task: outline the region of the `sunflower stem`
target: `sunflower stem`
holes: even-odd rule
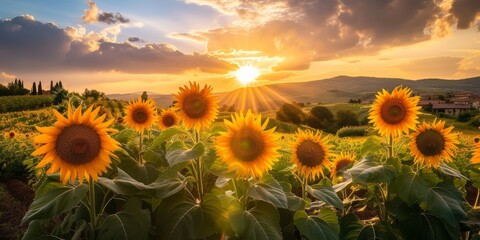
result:
[[[201,158],[197,158],[195,161],[197,165],[196,167],[197,173],[197,189],[199,197],[200,202],[202,202],[203,198],[204,189],[203,182],[203,171],[202,162]],[[195,140],[194,144],[198,143],[199,141],[199,133],[195,128],[194,133]]]
[[[393,157],[393,137],[391,134],[389,137],[389,144],[388,153],[388,157],[391,158]]]
[[[476,199],[473,206],[473,209],[476,209],[480,196],[480,191],[478,188],[477,190],[477,194]]]
[[[138,161],[140,165],[143,165],[143,133],[144,135],[143,129],[140,133],[139,140],[139,148],[138,157]]]
[[[95,183],[91,175],[88,183],[89,187],[89,208],[91,224],[94,226],[96,226],[97,222],[96,221],[97,219],[95,205]]]
[[[306,175],[304,175],[302,181],[302,197],[305,201],[307,196],[307,190],[306,192],[307,186],[307,179]]]

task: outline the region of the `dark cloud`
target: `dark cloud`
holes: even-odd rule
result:
[[[139,42],[144,41],[138,37],[129,37],[128,40],[130,42]]]
[[[97,20],[104,23],[108,24],[123,23],[127,23],[131,21],[127,18],[126,18],[119,13],[102,12],[97,16]]]
[[[457,28],[460,29],[466,29],[472,27],[476,17],[480,12],[480,0],[457,0],[453,2],[452,7],[450,11],[457,19]],[[480,29],[480,24],[479,26],[479,31]]]
[[[179,73],[194,70],[211,73],[225,73],[238,67],[208,55],[196,54],[185,54],[177,50],[172,46],[164,44],[148,44],[142,47],[138,47],[128,43],[115,43],[101,37],[102,34],[94,33],[83,35],[70,26],[64,30],[51,23],[43,23],[35,20],[30,16],[23,16],[8,20],[0,20],[0,72],[8,72],[14,74],[25,72],[38,72],[65,71],[73,69],[83,71],[113,71],[129,73]]]
[[[448,13],[439,6],[439,1],[433,0],[328,0],[308,0],[304,1],[290,0],[272,0],[256,1],[242,0],[232,1],[210,0],[189,0],[200,4],[214,6],[219,10],[233,14],[237,14],[240,19],[249,18],[261,18],[265,16],[276,6],[283,6],[285,15],[279,14],[262,24],[245,29],[239,29],[235,27],[225,27],[196,34],[208,39],[207,50],[220,51],[228,51],[232,49],[261,51],[267,55],[284,57],[284,61],[277,66],[274,70],[303,70],[309,68],[310,62],[335,59],[353,56],[373,55],[384,49],[417,43],[431,39],[439,23],[449,21]],[[471,26],[480,7],[479,0],[456,0],[451,10],[457,15],[459,27],[467,28]],[[249,14],[248,9],[257,9],[259,14]],[[450,28],[450,24],[446,23],[444,27]],[[454,10],[458,8],[463,10]]]

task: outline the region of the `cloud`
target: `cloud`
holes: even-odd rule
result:
[[[480,0],[455,0],[452,5],[452,7],[450,11],[457,19],[458,20],[457,24],[457,28],[460,29],[467,29],[471,27],[472,27],[476,17],[480,12]]]
[[[130,42],[142,42],[145,40],[143,40],[138,37],[129,37],[128,40]]]
[[[111,71],[136,74],[143,73],[181,73],[191,71],[211,73],[225,73],[237,68],[236,64],[231,64],[212,56],[197,53],[191,54],[186,54],[176,50],[174,46],[166,44],[147,44],[141,47],[135,46],[129,42],[121,43],[116,42],[117,37],[121,30],[119,25],[109,27],[97,32],[88,32],[82,27],[69,27],[62,29],[51,23],[43,23],[26,16],[22,16],[7,20],[0,20],[0,72],[8,72],[15,75],[21,75],[26,72],[66,72],[70,70],[75,70],[87,72]]]
[[[355,56],[365,56],[378,54],[382,50],[394,47],[409,45],[448,35],[451,27],[456,21],[452,14],[458,15],[458,26],[471,27],[480,5],[470,6],[480,0],[455,0],[452,7],[451,1],[426,0],[421,1],[415,0],[325,0],[319,1],[275,0],[252,1],[240,0],[225,1],[221,0],[188,0],[186,2],[210,6],[223,13],[237,16],[238,21],[231,25],[202,32],[196,32],[194,36],[198,39],[207,39],[207,45],[208,51],[227,52],[233,49],[249,51],[260,51],[268,57],[283,57],[283,61],[275,66],[273,70],[304,70],[310,67],[311,62],[338,59]],[[191,34],[186,34],[182,36],[193,38]],[[461,11],[454,9],[464,6]],[[253,8],[257,13],[249,13]],[[242,21],[248,23],[243,26]],[[470,23],[465,26],[464,21]],[[250,24],[259,19],[255,24]]]
[[[96,3],[91,0],[88,0],[87,3],[90,7],[84,11],[84,15],[82,16],[82,20],[86,23],[92,23],[101,22],[111,25],[109,24],[124,23],[128,23],[131,21],[118,12],[114,13],[110,12],[101,12],[97,6]]]

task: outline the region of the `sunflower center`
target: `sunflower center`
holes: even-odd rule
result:
[[[396,101],[390,101],[384,103],[381,109],[381,116],[384,121],[390,124],[396,124],[402,121],[406,116],[406,109],[404,105],[400,102]]]
[[[248,162],[255,161],[258,157],[262,155],[265,145],[265,144],[260,132],[249,129],[243,129],[243,130],[236,132],[233,137],[231,144],[231,148],[234,156],[242,161]]]
[[[347,159],[343,159],[339,160],[336,164],[335,169],[337,172],[341,170],[347,166],[351,163],[351,160]]]
[[[94,129],[84,125],[72,125],[62,130],[60,134],[57,139],[55,148],[60,158],[64,161],[71,164],[76,165],[84,164],[93,161],[98,155],[100,151],[101,147],[101,143],[100,138]]]
[[[10,139],[11,138],[15,137],[15,133],[14,132],[10,132],[9,135]]]
[[[133,114],[132,116],[134,121],[137,123],[145,123],[148,119],[148,113],[143,109],[136,109]]]
[[[423,155],[428,156],[432,156],[439,155],[444,149],[445,145],[445,141],[443,137],[438,131],[432,130],[428,130],[426,131],[421,133],[417,136],[416,141],[417,146],[419,150]]]
[[[166,115],[162,117],[162,122],[164,126],[169,127],[173,126],[175,124],[175,120],[174,116],[170,115]]]
[[[322,162],[325,157],[325,153],[322,146],[321,145],[310,140],[304,140],[298,147],[296,153],[299,161],[304,165],[308,167],[314,167],[318,166]]]
[[[207,110],[207,102],[205,98],[199,95],[195,94],[191,94],[186,97],[184,101],[183,108],[184,112],[191,118],[199,118],[205,115],[205,114]]]

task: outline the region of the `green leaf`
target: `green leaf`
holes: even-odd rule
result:
[[[128,128],[118,132],[115,136],[114,134],[114,139],[122,143],[126,143],[130,140],[136,137],[136,132],[133,130]]]
[[[231,213],[229,216],[231,226],[235,233],[241,237],[241,239],[257,240],[273,240],[282,239],[281,229],[279,223],[279,214],[276,208],[272,205],[268,203],[261,201],[255,201],[255,207],[246,211],[239,211]]]
[[[178,192],[184,188],[185,183],[177,178],[170,178],[164,179],[160,177],[155,181],[147,185],[134,179],[125,172],[122,169],[118,168],[118,176],[113,180],[106,178],[100,177],[98,183],[103,186],[109,189],[118,194],[126,195],[131,196],[146,196],[153,197],[159,199],[163,199],[172,195]]]
[[[401,237],[395,234],[395,233],[391,227],[386,225],[385,223],[379,222],[374,223],[376,224],[371,225],[367,225],[363,228],[358,237],[358,240],[392,240],[401,239]]]
[[[317,184],[311,186],[307,185],[307,192],[313,196],[317,199],[322,201],[339,209],[343,209],[343,203],[341,199],[338,196],[328,181],[322,181]]]
[[[347,174],[346,173],[344,180],[341,182],[332,186],[335,192],[339,192],[344,189],[353,182],[351,175]]]
[[[302,198],[297,196],[290,192],[286,192],[288,209],[292,211],[296,211],[304,209],[306,205],[306,201]]]
[[[454,227],[445,222],[443,219],[429,213],[420,213],[416,215],[411,215],[409,218],[399,222],[399,227],[405,239],[414,240],[443,240],[460,239],[460,232]]]
[[[200,204],[196,204],[184,201],[183,202],[169,203],[174,205],[173,207],[161,210],[157,215],[157,225],[159,237],[162,239],[202,239],[212,235],[216,232],[217,220],[222,215],[221,210],[221,202],[214,194],[206,194],[203,200]],[[175,198],[166,200],[176,200]]]
[[[67,187],[57,188],[50,191],[44,194],[40,195],[35,198],[28,211],[22,219],[22,223],[37,219],[44,219],[59,215],[68,211],[76,207],[85,196],[88,191],[87,185],[84,184],[73,187]]]
[[[47,234],[43,228],[38,220],[35,220],[30,222],[28,228],[24,234],[22,238],[22,240],[57,240],[62,238]]]
[[[460,172],[453,168],[443,163],[441,163],[438,169],[445,174],[451,176],[467,180],[468,181],[469,179],[465,176],[460,173]]]
[[[316,216],[309,216],[305,211],[301,210],[302,211],[297,211],[294,215],[294,223],[301,235],[310,240],[330,240],[339,239],[338,235],[335,230],[331,228],[329,224],[320,218]]]
[[[475,168],[474,168],[470,170],[469,173],[470,178],[474,187],[479,188],[480,188],[480,170]]]
[[[392,182],[389,187],[389,191],[392,193],[397,193],[398,197],[410,205],[417,203],[426,199],[427,190],[432,187],[434,187],[432,183],[423,178],[423,176],[418,174],[412,173],[404,173],[397,176]]]
[[[174,166],[174,165],[194,159],[199,157],[203,155],[205,151],[205,147],[204,147],[203,143],[199,142],[198,143],[194,145],[191,149],[177,149],[169,151],[167,151],[166,156],[166,158],[170,166]]]
[[[425,210],[437,216],[441,217],[449,223],[455,226],[459,220],[465,219],[466,214],[462,207],[464,203],[462,193],[455,188],[452,183],[442,183],[437,186],[430,188],[426,191],[426,200],[419,205]]]
[[[358,237],[363,228],[363,226],[360,221],[353,213],[347,215],[340,219],[340,239],[345,240],[357,240]]]
[[[175,127],[171,127],[161,132],[159,136],[156,138],[152,144],[151,148],[155,148],[162,144],[162,143],[166,141],[170,138],[177,134],[184,132],[182,129]]]
[[[272,204],[278,207],[283,208],[288,208],[287,197],[281,185],[270,175],[263,175],[259,181],[255,183],[252,187],[248,189],[248,195],[252,198],[257,200],[261,200]]]
[[[324,208],[321,208],[319,213],[318,216],[324,221],[335,231],[336,235],[339,235],[340,230],[339,221],[335,210],[331,208],[326,207],[322,207]]]
[[[131,198],[125,205],[124,210],[114,214],[107,216],[100,226],[97,238],[98,239],[126,240],[131,239],[148,239],[149,232],[151,219],[150,218],[150,212],[147,210],[141,208],[142,202],[138,199]]]
[[[362,156],[366,156],[370,154],[376,154],[376,153],[385,149],[384,141],[381,137],[374,135],[365,140],[360,150],[360,155]]]
[[[388,182],[395,177],[395,170],[393,166],[389,165],[384,165],[374,160],[372,156],[368,156],[363,159],[357,164],[347,171],[352,177],[353,183],[373,183]]]
[[[123,171],[136,180],[141,182],[145,184],[149,184],[153,182],[159,177],[160,173],[160,172],[157,167],[153,164],[149,162],[147,162],[143,165],[137,164],[139,163],[135,160],[129,159],[122,159],[122,161],[118,166],[117,168],[120,169],[120,167]]]

